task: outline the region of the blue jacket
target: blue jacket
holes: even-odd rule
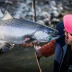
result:
[[[61,62],[63,58],[62,57],[65,50],[63,48],[64,44],[65,46],[65,41],[64,30],[64,26],[63,21],[62,21],[58,23],[56,27],[56,28],[59,32],[59,34],[61,37],[60,38],[56,40],[55,49],[54,64],[54,72],[59,72],[59,67],[60,69]]]
[[[64,47],[65,43],[64,36],[61,37],[57,40],[56,41],[55,51],[54,62],[54,72],[58,72],[63,58],[64,52],[66,51]]]

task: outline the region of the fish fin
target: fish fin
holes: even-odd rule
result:
[[[3,20],[13,19],[13,18],[8,11],[5,11],[4,15],[2,19]]]

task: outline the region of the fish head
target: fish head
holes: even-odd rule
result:
[[[37,31],[36,32],[34,35],[35,38],[40,42],[50,42],[52,40],[58,39],[59,38],[58,31],[55,29],[53,29],[49,27],[45,27]]]
[[[45,27],[43,30],[44,34],[46,37],[46,39],[48,42],[52,40],[58,39],[60,36],[58,34],[58,30],[54,29],[50,27]]]

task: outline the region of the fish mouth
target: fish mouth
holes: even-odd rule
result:
[[[60,36],[54,36],[56,37],[50,36],[50,38],[48,40],[49,43],[50,41],[58,39]]]
[[[53,37],[52,40],[55,40],[59,38],[61,36],[56,36],[58,37]]]

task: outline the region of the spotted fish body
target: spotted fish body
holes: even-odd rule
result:
[[[26,37],[28,37],[32,39],[36,40],[40,42],[47,42],[53,39],[59,37],[57,35],[58,31],[49,27],[36,23],[28,20],[20,19],[10,18],[12,19],[2,20],[0,22],[0,43],[2,41],[3,42],[15,44],[22,44],[22,43]]]

